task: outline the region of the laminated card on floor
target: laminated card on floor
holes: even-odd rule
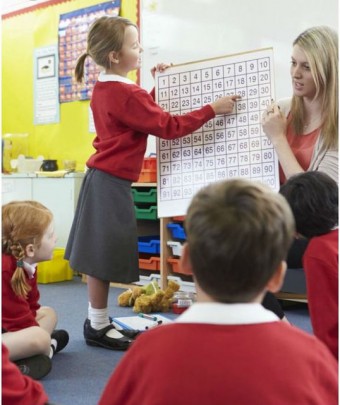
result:
[[[154,317],[156,320],[147,319],[137,315],[136,316],[118,317],[113,318],[112,323],[117,326],[118,329],[122,328],[125,329],[131,329],[143,331],[154,327],[160,325],[167,324],[172,322],[172,320],[164,316],[157,314],[151,314],[150,316]]]

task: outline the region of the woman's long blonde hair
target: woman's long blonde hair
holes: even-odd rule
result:
[[[321,113],[322,121],[321,130],[323,143],[323,147],[327,150],[331,148],[337,148],[338,144],[338,35],[334,30],[326,26],[317,26],[308,29],[301,33],[292,44],[297,45],[305,52],[316,88],[316,93],[315,98],[321,98]],[[291,109],[292,125],[296,134],[303,133],[304,117],[303,101],[301,97],[293,96]]]
[[[27,282],[23,265],[23,260],[25,257],[25,250],[28,245],[33,244],[36,248],[40,247],[42,236],[52,221],[53,217],[52,213],[43,205],[35,201],[14,201],[2,206],[2,253],[12,255],[17,261],[17,267],[11,279],[11,285],[16,295],[26,298],[31,288]]]

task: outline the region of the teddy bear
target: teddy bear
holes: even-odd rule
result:
[[[137,313],[164,312],[169,311],[174,293],[179,290],[180,286],[177,282],[169,279],[168,287],[163,291],[155,280],[143,287],[134,287],[125,291],[118,296],[118,304],[121,306],[133,306],[133,311]]]
[[[160,290],[160,288],[157,282],[158,281],[153,281],[147,285],[142,287],[138,286],[136,286],[125,291],[118,296],[118,302],[119,306],[127,307],[128,306],[130,307],[134,305],[136,298],[142,295],[151,295],[155,293]]]

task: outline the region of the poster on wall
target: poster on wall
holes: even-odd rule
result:
[[[86,52],[88,30],[94,20],[104,15],[117,16],[120,10],[120,0],[106,2],[60,15],[58,34],[59,42],[59,95],[60,103],[90,99],[94,85],[98,77],[99,69],[91,58],[87,58],[85,64],[85,79],[83,84],[76,83],[74,76],[74,70],[79,56]]]
[[[58,97],[59,93],[57,69],[58,59],[58,49],[56,44],[49,46],[35,49],[34,54],[34,124],[37,125],[56,123],[60,122],[60,109]]]
[[[192,197],[201,188],[211,183],[227,179],[239,177],[261,182],[266,184],[275,190],[279,189],[279,178],[278,161],[273,145],[263,132],[261,118],[263,112],[274,98],[273,49],[267,48],[213,59],[174,66],[156,75],[156,100],[162,108],[174,115],[181,115],[211,103],[220,97],[236,94],[242,98],[235,103],[234,111],[230,114],[217,116],[206,123],[192,134],[173,140],[157,139],[158,185],[158,216],[163,217],[184,215]]]

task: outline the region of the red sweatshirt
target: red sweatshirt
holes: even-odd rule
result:
[[[2,327],[9,331],[14,331],[23,329],[32,326],[38,326],[36,319],[36,312],[40,307],[39,300],[40,296],[37,285],[37,273],[35,273],[32,279],[26,278],[32,288],[28,295],[27,299],[17,296],[12,289],[10,281],[16,268],[16,259],[10,255],[2,254]]]
[[[48,398],[41,384],[33,379],[22,374],[17,367],[10,361],[7,348],[2,343],[2,402],[4,405],[8,404],[13,405],[43,405],[48,402]]]
[[[326,344],[337,360],[338,357],[338,255],[338,229],[321,236],[312,238],[309,243],[303,257],[303,265],[306,277],[307,292],[309,309],[313,330],[315,335]]]
[[[98,81],[95,86],[91,102],[97,136],[92,144],[97,151],[88,159],[87,166],[91,168],[96,168],[115,176],[135,182],[139,177],[146,149],[148,133],[164,139],[173,139],[190,134],[200,127],[206,122],[215,117],[215,113],[209,104],[188,114],[180,116],[174,116],[164,111],[156,104],[151,95],[137,85],[119,81],[108,81],[104,82]]]

